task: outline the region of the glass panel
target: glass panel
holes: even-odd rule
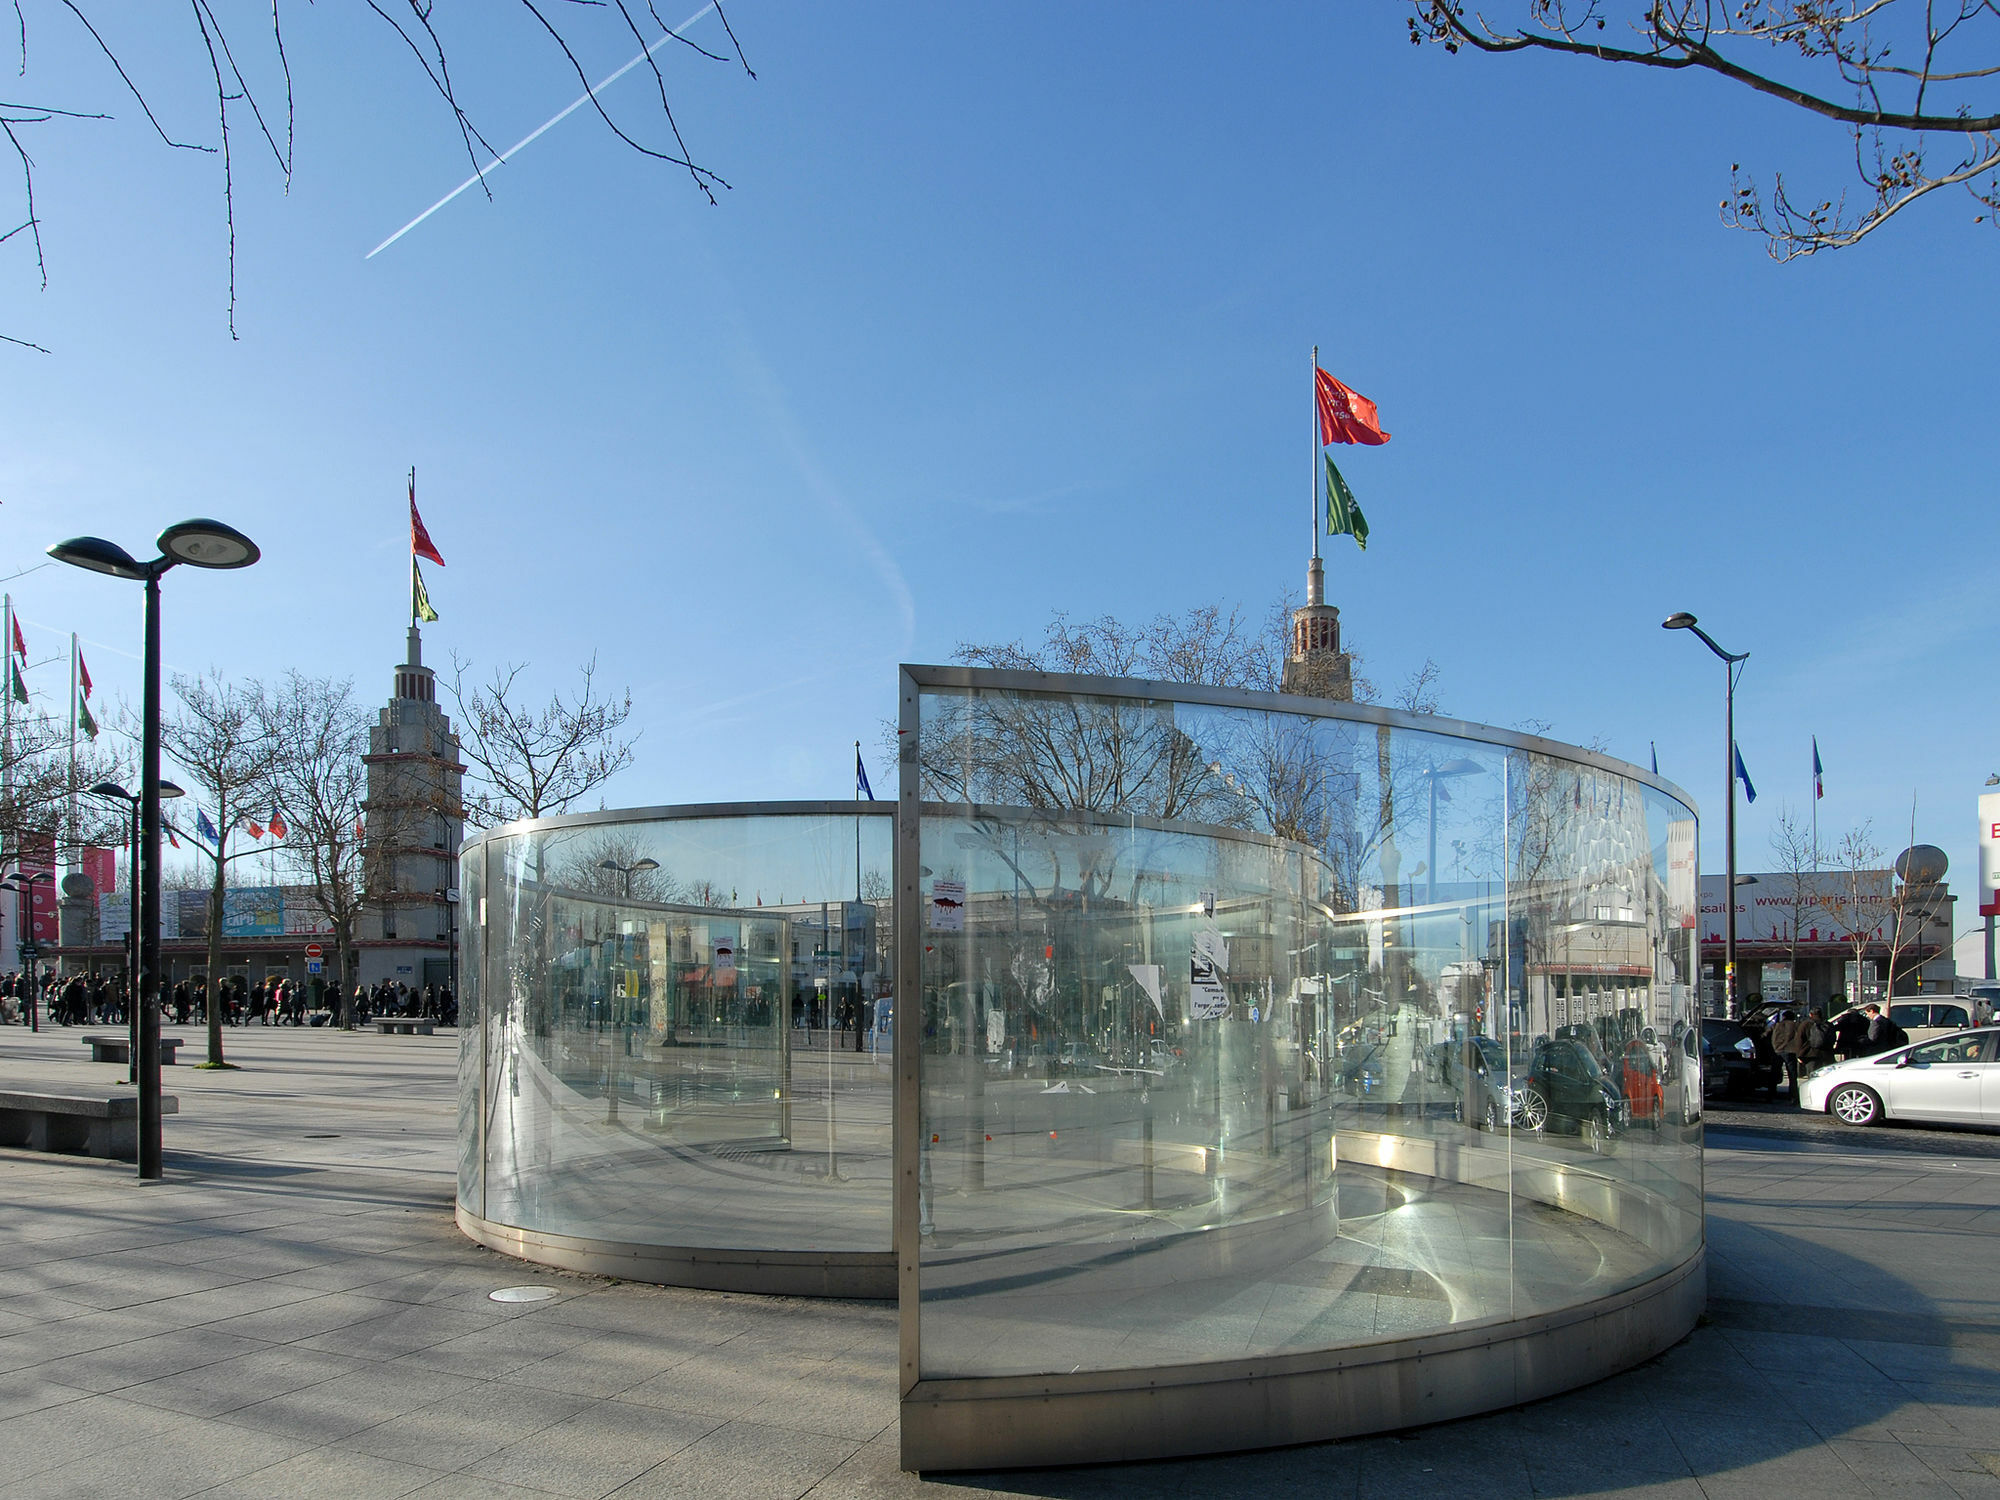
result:
[[[1678,1263],[1700,1244],[1699,1076],[1690,1051],[1695,903],[1694,814],[1636,780],[1550,755],[1358,720],[1081,695],[932,688],[921,701],[923,935],[920,1164],[921,1373],[925,1378],[1147,1367],[1306,1350],[1561,1307],[1634,1285]]]
[[[459,1151],[457,1173],[459,1203],[475,1214],[484,1215],[484,1186],[480,1128],[482,1097],[483,1021],[481,1011],[484,945],[485,845],[477,845],[461,858],[459,919],[460,975],[458,1026],[460,1040],[458,1133]]]
[[[701,1248],[887,1251],[890,1243],[890,1053],[871,1028],[876,1000],[890,989],[889,810],[860,815],[718,817],[586,824],[490,838],[489,959],[505,1020],[488,1034],[498,1073],[490,1084],[485,1217],[499,1223],[600,1240]]]

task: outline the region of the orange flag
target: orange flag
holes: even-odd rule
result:
[[[1382,445],[1392,436],[1381,429],[1377,407],[1374,402],[1354,391],[1324,370],[1316,368],[1317,403],[1322,444],[1342,443],[1347,444]]]

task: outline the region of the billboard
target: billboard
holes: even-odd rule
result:
[[[278,887],[233,887],[224,890],[222,935],[226,937],[281,937],[285,931],[285,902],[283,889]]]
[[[1790,874],[1761,874],[1753,884],[1738,887],[1736,894],[1736,937],[1739,942],[1790,942],[1796,914],[1801,942],[1844,942],[1858,929],[1874,940],[1887,942],[1894,924],[1893,887],[1889,870],[1860,872],[1858,883],[1845,871],[1802,872],[1798,877],[1797,901]],[[1726,876],[1714,875],[1701,877],[1700,941],[1707,943],[1723,942],[1725,922],[1724,892]]]
[[[1980,796],[1978,802],[1979,828],[1978,848],[1979,856],[1979,911],[1982,916],[2000,916],[2000,793],[1987,793]]]

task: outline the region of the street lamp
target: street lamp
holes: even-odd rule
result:
[[[1736,938],[1735,906],[1736,868],[1736,802],[1735,785],[1736,753],[1733,729],[1733,696],[1740,664],[1747,659],[1748,653],[1729,654],[1700,628],[1693,614],[1678,611],[1663,622],[1664,629],[1692,631],[1724,664],[1726,683],[1725,715],[1726,843],[1725,960],[1724,1000],[1726,1015],[1733,1019],[1739,1016],[1735,954]]]
[[[139,826],[141,797],[107,780],[89,788],[87,795],[122,801],[130,805],[130,856],[128,885],[131,913],[127,938],[128,960],[128,1081],[136,1084],[138,1077],[139,1041],[139,997],[137,949],[139,926]],[[184,797],[184,789],[163,780],[160,784],[161,799]]]
[[[597,867],[621,873],[624,878],[624,896],[628,901],[631,896],[631,878],[634,873],[659,869],[659,862],[650,858],[643,858],[628,867],[609,859],[600,861]]]
[[[40,949],[34,935],[35,911],[34,884],[40,881],[53,881],[53,872],[49,870],[32,871],[17,869],[0,887],[17,893],[17,930],[20,926],[18,894],[25,888],[28,899],[28,919],[25,938],[17,943],[24,957],[28,990],[27,1015],[31,1031],[39,1032],[38,1005],[39,998],[37,961]]]
[[[1457,758],[1427,769],[1419,773],[1429,782],[1429,820],[1426,904],[1434,904],[1437,866],[1437,811],[1440,793],[1439,779],[1482,773],[1483,768],[1469,759]],[[1445,793],[1445,800],[1449,800],[1449,794]]]
[[[115,543],[96,537],[74,538],[48,547],[49,556],[77,567],[144,584],[144,678],[142,720],[140,819],[141,874],[137,950],[139,975],[138,1118],[137,1175],[143,1180],[162,1177],[162,1140],[160,1102],[159,847],[161,784],[160,770],[161,674],[159,579],[179,563],[210,569],[236,569],[254,564],[261,556],[257,545],[237,530],[213,520],[197,519],[171,525],[156,538],[161,556],[142,563]]]

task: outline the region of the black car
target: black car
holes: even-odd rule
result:
[[[1773,1098],[1783,1075],[1782,1065],[1761,1029],[1748,1027],[1739,1022],[1720,1018],[1702,1019],[1701,1044],[1704,1092],[1744,1099],[1760,1089]]]
[[[1593,1153],[1607,1150],[1612,1137],[1629,1126],[1629,1104],[1604,1072],[1589,1047],[1575,1037],[1542,1038],[1536,1042],[1527,1071],[1514,1092],[1514,1122],[1519,1128],[1547,1132],[1559,1130],[1578,1134]]]

